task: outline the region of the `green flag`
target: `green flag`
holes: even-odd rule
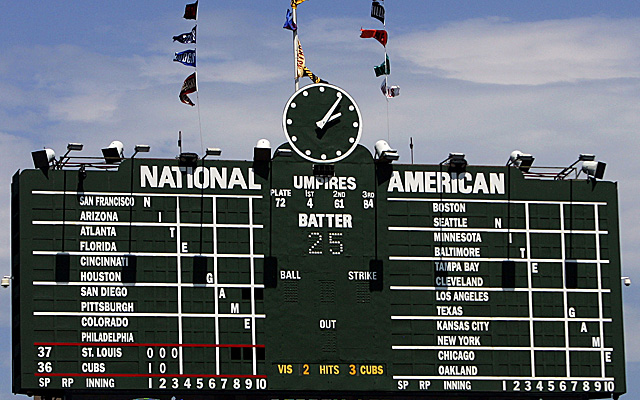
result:
[[[390,63],[388,55],[387,54],[385,62],[377,66],[374,66],[374,71],[376,75],[376,77],[378,77],[382,75],[389,75],[390,73]]]

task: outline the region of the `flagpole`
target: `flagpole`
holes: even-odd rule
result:
[[[296,92],[299,88],[299,80],[297,70],[298,72],[297,65],[297,46],[298,42],[297,23],[297,7],[292,7],[292,20],[295,28],[293,31],[293,50],[294,66],[295,88]]]

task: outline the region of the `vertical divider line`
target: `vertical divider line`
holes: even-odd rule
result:
[[[219,306],[218,297],[219,293],[218,280],[218,257],[217,234],[218,236],[217,227],[217,196],[212,196],[212,228],[213,232],[212,236],[213,246],[213,263],[214,269],[213,273],[214,285],[214,303],[215,325],[215,345],[220,345],[219,312]],[[215,347],[216,359],[216,375],[220,375],[220,346]]]
[[[253,208],[253,197],[248,197],[249,239],[250,274],[250,286],[251,308],[251,320],[252,352],[252,374],[257,376],[256,343],[256,331],[255,327],[256,319],[255,294],[255,265],[254,242],[254,231]]]
[[[600,347],[601,371],[601,377],[605,377],[606,375],[604,347],[605,348],[604,338],[603,309],[602,286],[602,269],[600,245],[599,208],[598,204],[594,204],[594,219],[596,258],[598,299],[599,325]]]
[[[182,280],[181,273],[182,275],[181,262],[181,238],[180,215],[180,198],[178,195],[176,198],[176,243],[177,273],[177,300],[178,322],[178,334],[179,354],[179,373],[183,375],[183,335],[182,312]]]
[[[528,288],[529,327],[530,343],[531,350],[530,351],[531,373],[532,378],[536,378],[535,357],[535,339],[534,332],[533,309],[533,286],[532,282],[531,261],[532,256],[531,253],[530,230],[530,221],[529,202],[525,202],[524,207],[525,205],[526,241],[526,253]]]
[[[571,370],[569,346],[568,314],[568,299],[566,283],[566,269],[565,265],[566,261],[565,225],[564,220],[564,206],[561,202],[559,205],[560,218],[561,252],[561,259],[563,263],[561,266],[562,275],[564,316],[565,344],[565,354],[566,374],[567,378],[571,376]]]

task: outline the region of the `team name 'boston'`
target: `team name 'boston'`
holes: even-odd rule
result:
[[[403,177],[399,171],[393,171],[388,187],[388,192],[439,193],[486,194],[505,194],[505,180],[504,173],[489,173],[488,175],[482,172],[475,173],[464,172],[460,174],[456,173],[429,171],[405,171]]]
[[[195,168],[174,166],[162,166],[160,170],[157,166],[140,165],[140,187],[163,188],[167,187],[175,189],[190,188],[205,189],[209,188],[230,189],[239,188],[253,190],[261,190],[261,185],[255,182],[255,177],[252,167],[246,170],[236,167],[231,168],[223,167],[206,167],[200,166]]]

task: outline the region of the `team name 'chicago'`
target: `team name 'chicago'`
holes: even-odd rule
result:
[[[404,176],[398,171],[393,171],[388,187],[388,192],[435,193],[487,194],[505,194],[505,180],[504,173],[488,173],[488,175],[482,172],[474,173],[465,172],[461,173],[456,173],[429,171],[404,171]]]
[[[236,167],[231,168],[223,167],[209,167],[199,166],[195,168],[190,167],[168,166],[162,166],[160,170],[158,166],[140,165],[140,187],[163,188],[167,187],[175,189],[190,188],[205,189],[209,188],[214,189],[232,189],[237,188],[253,190],[261,190],[261,185],[255,182],[255,175],[251,167],[246,170]]]

